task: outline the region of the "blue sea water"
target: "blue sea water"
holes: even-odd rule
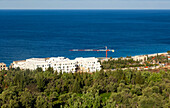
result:
[[[33,57],[54,57],[61,56],[68,57],[72,59],[76,57],[105,57],[105,52],[70,52],[69,49],[95,49],[100,48],[106,46],[111,49],[115,49],[115,53],[109,52],[107,56],[111,57],[131,56],[135,55],[146,54],[164,52],[170,50],[170,10],[0,10],[0,62],[4,62],[9,65],[13,61],[17,60],[21,60]]]

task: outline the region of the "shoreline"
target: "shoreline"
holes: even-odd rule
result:
[[[148,57],[155,56],[158,54],[158,55],[167,54],[169,53],[165,52],[162,52],[160,53],[156,53],[150,54],[152,53],[148,54],[144,54],[131,56],[129,57],[139,57],[148,55]],[[107,58],[105,57],[97,57],[96,58],[101,59],[105,59]],[[121,57],[115,57],[113,58],[112,56],[112,59],[117,59]],[[128,57],[126,56],[122,57],[124,58]],[[106,59],[110,59],[110,57],[109,57]]]
[[[160,52],[160,53],[141,54],[141,55],[128,56],[132,58],[134,58],[134,57],[141,57],[141,56],[145,56],[148,55],[148,57],[155,56],[158,54],[158,55],[162,55],[162,54],[168,54],[167,52]],[[94,57],[100,60],[107,60],[110,59],[110,57],[107,58],[106,57]],[[5,62],[2,62],[2,63],[5,63],[7,66],[10,66],[11,63],[15,61],[12,61],[10,64],[6,64]],[[76,58],[90,58],[90,57],[76,57]],[[112,57],[112,59],[117,59],[121,57]],[[45,59],[50,57],[46,57],[41,59]],[[63,57],[63,56],[56,56],[56,57]],[[127,58],[127,56],[123,57],[123,58]],[[23,61],[23,60],[17,60],[17,61]],[[73,59],[70,59],[70,60],[73,60]],[[29,59],[28,57],[27,59]],[[35,58],[33,57],[33,58]],[[75,58],[74,58],[75,59]],[[25,60],[26,60],[26,59]],[[1,63],[1,62],[0,62]]]

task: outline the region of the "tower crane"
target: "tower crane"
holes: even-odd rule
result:
[[[101,51],[105,51],[106,53],[106,59],[107,57],[107,52],[110,51],[114,52],[114,49],[107,49],[107,46],[105,46],[105,49],[72,49],[69,51],[98,51],[96,52]]]

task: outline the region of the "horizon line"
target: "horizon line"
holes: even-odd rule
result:
[[[160,8],[155,9],[157,8],[103,8],[105,9],[97,8],[0,8],[0,10],[170,10],[170,8],[166,9]]]

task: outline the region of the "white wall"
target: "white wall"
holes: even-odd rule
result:
[[[48,59],[42,58],[36,58],[26,59],[26,61],[22,62],[24,61],[18,62],[20,61],[16,62],[13,62],[13,68],[21,67],[19,68],[23,69],[27,69],[34,70],[38,68],[39,67],[43,69],[43,71],[44,71],[50,67],[53,67],[54,71],[56,71],[61,72],[59,71],[66,72],[74,72],[76,71],[76,67],[77,65],[86,69],[84,70],[90,72],[95,72],[97,69],[98,71],[102,68],[100,68],[101,66],[99,61],[98,63],[98,59],[93,57],[89,58],[76,58],[75,60],[71,60],[67,58],[63,57],[52,57]]]

